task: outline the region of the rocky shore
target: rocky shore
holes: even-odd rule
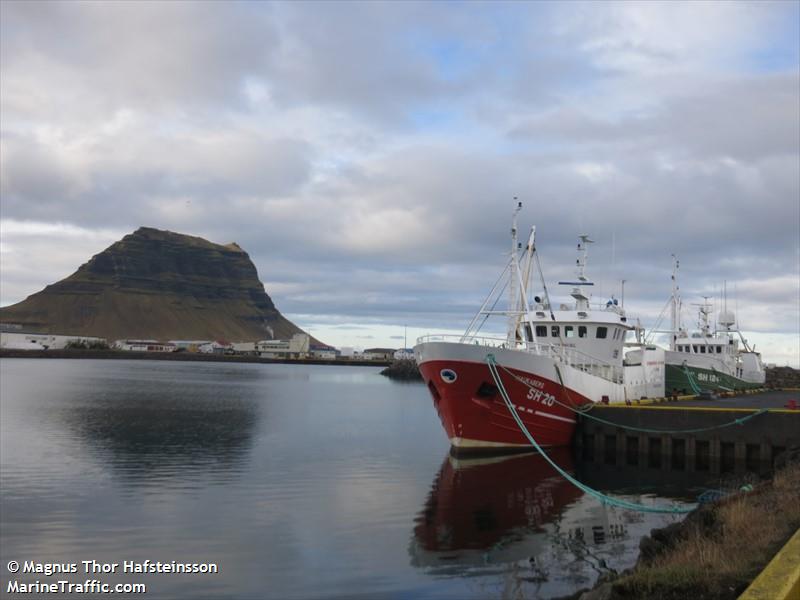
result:
[[[413,381],[421,381],[422,377],[415,361],[407,359],[402,359],[400,360],[395,360],[386,368],[380,373],[394,380]]]
[[[771,367],[766,369],[766,386],[772,388],[800,388],[800,370],[785,366],[783,367]]]

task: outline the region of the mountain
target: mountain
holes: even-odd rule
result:
[[[0,309],[0,323],[21,325],[23,331],[104,337],[110,341],[120,339],[201,340],[253,341],[267,339],[286,339],[302,330],[281,315],[266,292],[247,253],[234,243],[226,245],[214,244],[202,238],[142,227],[93,257],[73,274],[14,305]]]

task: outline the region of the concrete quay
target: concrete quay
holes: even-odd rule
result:
[[[707,472],[713,475],[728,473],[741,474],[746,471],[765,472],[770,470],[776,457],[787,448],[800,445],[800,391],[767,391],[732,397],[713,399],[693,399],[636,404],[596,405],[585,415],[580,415],[574,441],[578,454],[586,461],[605,465],[636,466],[654,469]],[[590,417],[597,417],[613,424],[601,423]],[[706,429],[692,434],[686,430]],[[791,410],[792,400],[798,408]]]

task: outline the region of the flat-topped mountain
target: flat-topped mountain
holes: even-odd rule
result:
[[[73,274],[14,305],[0,309],[0,324],[20,324],[25,331],[104,337],[110,341],[118,339],[160,339],[253,341],[267,339],[286,339],[302,331],[281,315],[266,292],[247,253],[234,243],[226,245],[214,244],[202,238],[142,227],[93,257]]]

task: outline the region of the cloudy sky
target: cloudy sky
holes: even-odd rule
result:
[[[336,345],[401,346],[405,325],[410,339],[421,333],[463,329],[504,265],[514,195],[524,201],[521,230],[535,224],[545,274],[550,281],[571,275],[577,234],[589,232],[596,241],[589,264],[599,301],[618,291],[624,278],[626,309],[651,326],[670,294],[671,253],[679,256],[686,322],[694,322],[692,302],[719,293],[724,281],[743,328],[768,361],[799,366],[800,351],[800,5],[796,2],[533,3],[297,2],[4,2],[0,3],[1,303],[12,304],[71,273],[91,256],[141,225],[198,235],[219,243],[235,241],[248,251],[278,309],[319,338]]]

